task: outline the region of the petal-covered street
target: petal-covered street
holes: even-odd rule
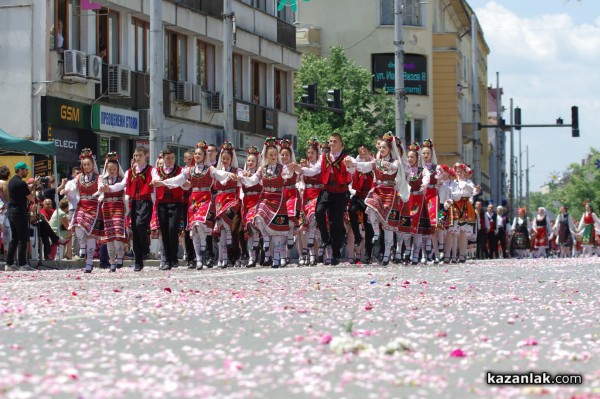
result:
[[[378,266],[301,267],[188,271],[182,267],[166,272],[149,267],[139,274],[126,267],[113,274],[99,268],[86,275],[82,271],[0,272],[0,398],[271,398],[294,397],[335,398],[411,398],[430,397],[457,398],[600,398],[600,262],[595,259],[503,260],[451,265],[382,268]],[[487,386],[484,372],[514,372],[583,373],[583,385]]]

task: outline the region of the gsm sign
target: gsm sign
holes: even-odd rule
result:
[[[60,110],[60,118],[64,120],[71,121],[79,122],[80,120],[80,112],[79,108],[73,107],[74,106],[61,105]]]

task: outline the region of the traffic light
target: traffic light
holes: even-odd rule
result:
[[[578,107],[576,106],[572,106],[571,111],[572,109],[572,121],[571,125],[572,129],[572,137],[579,137],[580,135],[579,131],[578,112]]]
[[[518,106],[514,109],[515,129],[520,131],[521,129],[521,110]]]
[[[317,85],[315,84],[312,84],[308,85],[304,85],[302,86],[304,93],[303,95],[302,93],[302,102],[308,104],[316,104],[316,99]]]
[[[341,99],[341,90],[337,89],[332,89],[334,90],[328,90],[327,95],[327,101],[328,107],[337,109],[341,109],[342,108]]]

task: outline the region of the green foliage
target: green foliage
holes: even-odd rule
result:
[[[344,139],[346,151],[356,155],[358,148],[362,145],[368,145],[373,149],[376,138],[395,128],[395,118],[394,97],[381,92],[376,94],[372,93],[369,87],[373,76],[367,70],[356,65],[347,57],[341,47],[333,47],[328,58],[321,58],[311,55],[303,57],[301,68],[297,73],[295,81],[295,101],[300,103],[303,92],[302,86],[317,83],[317,103],[326,106],[326,94],[329,89],[342,89],[342,97],[343,107],[345,111],[344,115],[338,115],[325,110],[310,110],[300,107],[296,107],[299,116],[298,123],[298,146],[300,155],[305,152],[307,140],[312,137],[316,137],[322,142],[327,139],[332,132],[336,131],[340,133]]]
[[[595,161],[600,158],[600,152],[592,148],[585,165],[577,164],[571,164],[568,169],[564,174],[561,182],[550,185],[550,192],[546,194],[536,193],[531,193],[529,198],[532,213],[541,206],[553,212],[558,213],[560,206],[564,204],[569,207],[569,212],[577,221],[584,211],[584,201],[589,201],[593,207],[595,212],[598,213],[600,209],[600,170],[595,167]]]

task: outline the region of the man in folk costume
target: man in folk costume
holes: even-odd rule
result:
[[[303,173],[307,176],[314,176],[320,173],[321,182],[324,186],[319,196],[316,212],[317,226],[321,235],[321,248],[332,247],[332,254],[331,265],[337,265],[341,256],[341,249],[345,234],[344,225],[344,215],[349,201],[349,186],[352,180],[352,176],[347,169],[344,160],[347,155],[344,151],[343,139],[339,133],[333,133],[329,138],[330,154],[322,154],[319,164],[310,167],[306,164],[299,168],[299,173]]]
[[[487,239],[488,249],[488,255],[490,259],[495,259],[499,258],[498,249],[498,241],[496,219],[496,215],[494,212],[494,208],[493,204],[489,204],[485,216],[488,221]]]
[[[359,220],[359,214],[362,214],[362,220],[365,232],[364,257],[364,263],[369,264],[371,259],[373,245],[374,227],[367,219],[366,212],[367,208],[365,201],[374,183],[374,175],[373,171],[365,173],[357,170],[353,173],[352,184],[352,190],[354,192],[351,198],[348,211],[349,215],[350,223],[354,236],[354,261],[358,264],[360,252],[360,246],[363,239],[360,233]],[[374,160],[368,147],[361,145],[356,162],[370,162]]]
[[[93,266],[93,262],[96,245],[96,240],[101,237],[103,226],[100,210],[100,203],[98,199],[98,193],[100,176],[98,170],[95,158],[92,152],[88,147],[82,150],[80,157],[82,173],[78,175],[65,186],[65,191],[69,197],[79,198],[69,229],[74,231],[80,244],[80,257],[86,257],[86,262],[85,273],[91,273]]]
[[[496,213],[497,213],[495,221],[496,221],[495,225],[497,230],[497,236],[499,245],[502,251],[502,256],[504,259],[508,258],[507,245],[506,239],[510,229],[510,226],[508,218],[504,213],[504,207],[499,205],[496,209]]]
[[[160,270],[168,270],[178,265],[178,260],[177,256],[179,244],[179,233],[184,204],[184,190],[180,187],[172,189],[164,186],[156,188],[156,197],[158,218],[165,257],[165,263],[160,266]],[[181,166],[175,164],[175,155],[173,151],[168,148],[162,151],[164,163],[163,166],[152,171],[152,182],[166,180],[174,177],[180,174],[183,170]]]
[[[475,210],[477,217],[477,227],[476,244],[477,242],[476,257],[478,259],[486,259],[489,257],[487,249],[487,233],[489,229],[489,219],[485,216],[485,212],[482,206],[482,201],[476,201],[475,206]]]

